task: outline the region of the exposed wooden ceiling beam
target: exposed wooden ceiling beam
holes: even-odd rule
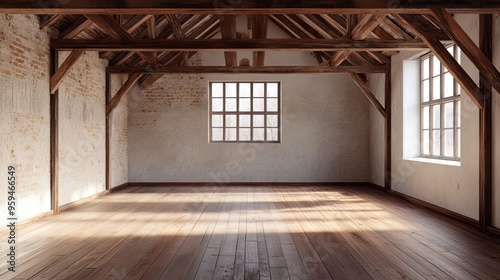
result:
[[[105,1],[99,0],[76,0],[70,1],[48,0],[10,0],[0,2],[0,13],[62,14],[144,14],[197,14],[201,13],[220,14],[224,13],[235,14],[282,14],[289,13],[312,14],[327,13],[331,14],[370,13],[380,11],[392,13],[428,13],[428,7],[438,7],[450,9],[450,12],[455,13],[459,12],[470,13],[482,12],[487,13],[498,13],[500,9],[499,1],[491,0],[444,0],[440,1],[418,0],[398,0],[396,8],[393,0],[364,1],[324,0],[295,1],[285,0],[272,1],[264,0],[254,0],[238,1],[237,4],[229,1],[197,0],[198,1],[159,0],[109,0]]]
[[[341,15],[334,15],[323,14],[318,16],[329,26],[344,36],[347,34],[347,23],[346,18]],[[367,52],[365,53],[361,52],[357,52],[353,55],[360,56],[366,60],[375,60],[381,64],[386,64],[390,62],[390,61],[386,56],[379,52]],[[349,62],[350,57],[346,58]],[[353,21],[357,22],[357,19]]]
[[[154,17],[151,17],[147,22],[148,38],[151,39],[156,39],[157,35],[157,31],[155,19]]]
[[[142,75],[143,74],[136,73],[132,73],[134,74],[130,74],[127,80],[114,96],[112,98],[109,103],[106,107],[106,116],[109,116],[112,112],[119,104],[120,102],[123,98],[137,82]]]
[[[268,15],[253,15],[251,16],[252,20],[252,39],[262,39],[267,37],[268,21]],[[264,66],[265,56],[265,52],[263,51],[257,51],[253,53],[253,66]]]
[[[47,28],[49,28],[54,25],[54,24],[65,16],[64,14],[57,14],[55,15],[48,15],[43,18],[40,22],[40,29]]]
[[[131,35],[118,24],[114,19],[109,16],[105,15],[95,15],[92,14],[88,15],[84,15],[95,23],[101,29],[112,37],[116,39],[123,40],[134,40],[134,37]],[[142,58],[152,65],[156,65],[158,61],[155,55],[151,53],[138,53]]]
[[[82,49],[91,50],[137,51],[187,51],[210,50],[278,50],[303,51],[324,50],[373,51],[396,50],[400,49],[409,50],[417,50],[426,49],[427,45],[421,39],[413,39],[381,40],[377,39],[355,40],[343,38],[336,39],[228,39],[159,39],[155,40],[141,39],[124,39],[72,40],[51,40],[51,47],[60,50]]]
[[[167,20],[173,32],[175,38],[179,39],[183,39],[187,38],[185,33],[182,29],[182,27],[176,15],[166,15]],[[187,65],[188,63],[188,57],[187,52],[182,52],[181,56],[180,65]]]
[[[154,67],[154,69],[158,69],[158,67],[184,68],[188,66],[180,66],[184,58],[182,57],[184,53],[186,54],[188,61],[196,52],[171,52],[169,57],[166,63],[163,63],[163,65]],[[139,84],[141,88],[146,88],[152,85],[166,73],[157,72],[153,72],[149,71],[144,73],[145,75],[139,80]],[[151,69],[151,67],[140,66],[136,66],[139,69],[143,69],[147,68]],[[122,66],[122,69],[129,69],[134,66]],[[109,67],[110,71],[115,67]]]
[[[236,39],[236,15],[222,15],[218,17],[220,18],[220,20],[221,34],[223,39]],[[226,66],[234,67],[237,66],[237,53],[233,51],[234,52],[230,52],[226,51],[224,53],[225,58]]]
[[[121,52],[119,55],[109,62],[109,65],[113,65],[112,66],[116,65],[120,65],[127,61],[129,59],[136,53],[134,52]]]
[[[354,73],[349,74],[349,75],[354,82],[360,89],[367,98],[371,104],[375,107],[384,118],[387,116],[386,110],[384,108],[372,92],[367,84],[365,79],[361,77],[361,75]]]
[[[483,109],[481,91],[469,75],[447,50],[440,41],[433,37],[425,25],[427,20],[420,16],[412,15],[394,15],[395,18],[412,29],[422,39],[426,42],[434,54],[449,71],[479,109]]]
[[[86,17],[84,16],[80,16],[67,28],[61,32],[60,31],[59,38],[62,39],[71,39],[76,37],[81,32],[87,28],[92,25],[92,21]]]
[[[372,14],[370,15],[364,15],[352,31],[351,38],[355,40],[362,40],[368,37],[373,30],[385,19],[386,15],[387,14]]]
[[[123,28],[128,32],[130,33],[134,31],[140,27],[140,26],[148,21],[152,18],[153,18],[153,15],[137,15],[135,16],[123,24]]]
[[[460,48],[463,53],[469,58],[482,74],[491,84],[496,91],[500,94],[500,73],[489,59],[484,54],[452,16],[442,9],[432,9],[432,14],[440,26],[448,35]]]
[[[185,33],[188,38],[193,39],[212,38],[216,34],[220,33],[220,27],[218,17],[209,15],[207,16],[196,16],[196,15],[191,18],[198,18],[197,22],[193,22],[189,21],[186,22]],[[169,66],[176,66],[181,65],[183,60],[187,60],[197,52],[182,52],[178,53],[172,52],[163,52],[167,58],[161,58],[162,62],[162,65]],[[150,75],[145,75],[139,82],[141,87],[146,87],[152,85],[164,75],[162,74],[154,74]],[[184,54],[187,57],[183,57]],[[189,63],[185,63],[186,66]]]
[[[58,89],[63,79],[72,67],[84,53],[84,51],[82,50],[73,50],[61,65],[52,76],[50,80],[50,93],[55,93]]]
[[[369,34],[383,21],[386,16],[385,14],[368,14],[363,16],[363,17],[352,30],[350,36],[353,40],[362,40],[368,37]],[[337,53],[331,58],[329,62],[330,66],[337,66],[347,59],[347,57],[352,53],[349,51],[342,51]]]
[[[236,67],[218,66],[196,66],[178,67],[174,66],[138,67],[127,67],[107,67],[107,72],[116,74],[119,73],[140,73],[145,74],[160,73],[164,74],[169,73],[185,73],[189,74],[202,73],[217,73],[232,74],[247,73],[252,74],[271,73],[278,74],[301,73],[365,73],[384,73],[386,68],[383,66],[339,66],[335,67],[323,66],[270,66],[256,67],[240,66]]]
[[[130,34],[140,27],[143,24],[153,18],[153,15],[137,15],[132,18],[123,24],[123,29],[124,29]],[[100,59],[108,56],[111,52],[105,52],[100,55]],[[128,57],[128,54],[120,54],[123,55],[119,60],[127,55]],[[130,56],[134,54],[133,52]]]

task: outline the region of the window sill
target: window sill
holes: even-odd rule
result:
[[[444,165],[453,166],[457,166],[457,167],[461,166],[461,162],[459,161],[445,160],[441,159],[437,159],[427,158],[418,157],[416,158],[408,158],[404,160],[406,160],[420,162],[427,163]]]

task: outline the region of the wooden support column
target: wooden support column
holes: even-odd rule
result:
[[[59,213],[59,198],[58,194],[59,188],[59,155],[58,151],[59,119],[59,94],[57,90],[50,94],[50,146],[51,178],[51,209],[54,215]],[[52,76],[55,73],[58,67],[58,51],[51,49],[50,52],[50,70]]]
[[[111,160],[110,152],[111,142],[112,116],[111,114],[106,116],[106,191],[110,192],[111,186],[111,165],[110,158]],[[106,76],[105,81],[106,79],[105,92],[106,106],[104,107],[107,107],[111,99],[111,74],[107,73],[106,72]]]
[[[479,220],[480,230],[486,232],[488,227],[492,225],[492,86],[489,82],[484,72],[480,70],[480,87],[483,97],[483,107],[480,111],[480,168],[479,177],[480,175]],[[491,62],[492,60],[493,40],[492,42],[493,34],[492,14],[480,15],[480,22],[479,29],[480,35],[479,42],[480,48],[486,58]]]
[[[391,168],[392,142],[391,137],[392,133],[391,122],[391,94],[392,90],[391,83],[391,61],[387,65],[385,76],[385,113],[386,111],[385,122],[384,136],[385,142],[385,158],[384,162],[385,178],[385,182],[384,187],[386,191],[391,191],[391,174],[392,170]]]

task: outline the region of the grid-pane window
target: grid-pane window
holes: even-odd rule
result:
[[[281,138],[280,123],[280,101],[281,87],[280,82],[210,82],[210,121],[209,136],[210,142],[280,142]]]
[[[439,59],[431,53],[421,57],[421,82],[420,86],[421,90],[421,153],[422,157],[426,157],[453,160],[460,160],[460,87],[446,67],[440,63]],[[456,60],[460,63],[460,49],[454,45],[447,47],[448,52],[454,56]]]

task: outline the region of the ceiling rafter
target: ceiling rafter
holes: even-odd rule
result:
[[[92,25],[92,21],[86,17],[84,16],[79,16],[76,20],[72,22],[70,26],[60,32],[59,37],[61,39],[71,39],[76,37],[87,28],[91,26]]]
[[[373,30],[381,23],[386,16],[385,14],[370,14],[366,15],[365,14],[353,29],[350,35],[351,38],[355,40],[363,40],[368,37]],[[337,66],[341,64],[351,53],[351,51],[341,51],[336,53],[329,61],[329,66]]]
[[[215,17],[202,15],[200,20],[196,21],[192,20],[200,17],[196,15],[192,15],[181,27],[184,32],[189,39],[200,39],[200,35],[204,34],[204,32],[208,32],[213,31],[213,27],[217,25],[218,21]],[[172,51],[168,50],[166,51],[162,51],[158,56],[161,63],[162,64],[169,62],[169,55]],[[169,32],[162,34],[162,38],[171,38],[175,37],[172,30],[170,26],[164,30],[165,31],[168,29]],[[128,66],[137,66],[138,61],[134,61]],[[181,54],[181,52],[177,52],[176,54]]]
[[[131,34],[152,18],[155,16],[151,15],[138,15],[133,17],[123,24],[123,28],[130,34]],[[100,54],[101,59],[102,58],[106,57],[112,53],[113,52],[104,52]],[[125,57],[129,57],[135,54],[136,53],[131,53],[133,54],[123,54],[123,56],[117,61],[121,61],[121,58]]]
[[[262,39],[267,38],[268,20],[268,15],[252,15],[251,18],[252,24],[251,22],[252,32],[252,39]],[[265,52],[263,51],[257,51],[253,53],[253,66],[256,67],[264,66],[265,58]]]
[[[127,61],[137,53],[134,52],[122,52],[110,61],[110,65],[121,65]],[[129,28],[127,31],[131,33],[137,29],[152,17],[152,15],[147,15],[140,18],[135,17],[128,22],[133,21],[136,23],[142,22],[139,26],[138,24],[129,25],[128,26],[126,22],[124,26]],[[173,33],[170,28],[166,28],[156,37],[161,38],[166,38]],[[148,36],[147,29],[143,29],[135,38],[144,38]],[[155,22],[158,27],[162,22],[167,20],[164,16],[158,16]],[[105,53],[111,53],[110,51]],[[160,54],[157,58],[159,59]],[[141,59],[140,57],[137,59]]]
[[[211,38],[220,31],[220,26],[217,17],[213,16],[204,16],[204,20],[202,25],[196,24],[190,27],[192,29],[185,32],[187,37],[191,39],[196,39]],[[163,52],[166,58],[162,59],[162,65],[170,66],[173,65],[179,65],[183,58],[181,52]],[[150,86],[163,76],[163,74],[154,74],[152,75],[145,75],[139,82],[142,87]],[[187,52],[187,59],[191,58],[196,52]]]
[[[423,49],[428,47],[427,42],[421,40],[413,30],[402,23],[387,10],[366,11],[354,10],[345,14],[329,14],[327,9],[317,13],[310,13],[306,10],[300,13],[248,13],[249,26],[252,30],[252,39],[236,39],[236,13],[202,13],[182,14],[169,12],[161,13],[154,11],[148,14],[108,14],[58,15],[40,16],[40,21],[54,22],[53,27],[60,29],[59,39],[52,41],[54,47],[61,50],[100,50],[101,57],[109,60],[111,66],[135,67],[175,65],[184,67],[188,65],[188,59],[199,50],[225,51],[231,57],[228,65],[237,66],[236,50],[254,50],[254,67],[264,66],[264,51],[270,49],[279,50],[310,51],[320,65],[333,65],[357,67],[388,64],[390,56],[403,49]],[[423,15],[418,15],[423,25],[432,38],[445,43],[451,41],[443,29],[439,28],[440,23],[429,8]],[[274,41],[267,39],[267,21],[272,22],[296,40],[292,43],[285,38]],[[139,80],[140,84],[153,84],[161,74],[143,74]],[[218,31],[223,35],[221,41],[211,39]],[[323,43],[331,44],[329,48],[324,48]]]
[[[122,28],[114,19],[109,16],[105,15],[86,15],[89,19],[93,21],[97,26],[107,33],[112,37],[116,39],[123,39],[130,40],[134,39],[132,35]],[[152,65],[156,65],[158,61],[154,55],[150,53],[138,53],[142,58]]]
[[[221,34],[223,39],[236,39],[236,15],[220,15],[219,17],[221,29]],[[225,51],[224,54],[225,58],[226,66],[234,67],[237,66],[237,53],[233,51]]]
[[[40,20],[40,29],[49,28],[53,26],[55,24],[60,20],[65,17],[65,14],[58,14],[54,15],[47,15]]]
[[[186,35],[182,29],[181,25],[176,15],[165,15],[170,26],[173,32],[175,38],[180,39],[185,39]],[[188,56],[187,52],[182,52],[181,55],[182,57],[180,61],[179,66],[184,66],[188,64]]]
[[[318,15],[333,28],[345,36],[347,33],[347,19],[340,15],[330,15],[322,14]],[[369,61],[374,60],[380,64],[385,64],[389,63],[389,59],[383,54],[378,52],[366,52],[364,53],[354,52],[353,55],[360,56],[365,60]],[[356,15],[350,15],[353,16],[358,16]],[[357,18],[355,20],[357,23]],[[346,59],[349,60],[349,57]]]

